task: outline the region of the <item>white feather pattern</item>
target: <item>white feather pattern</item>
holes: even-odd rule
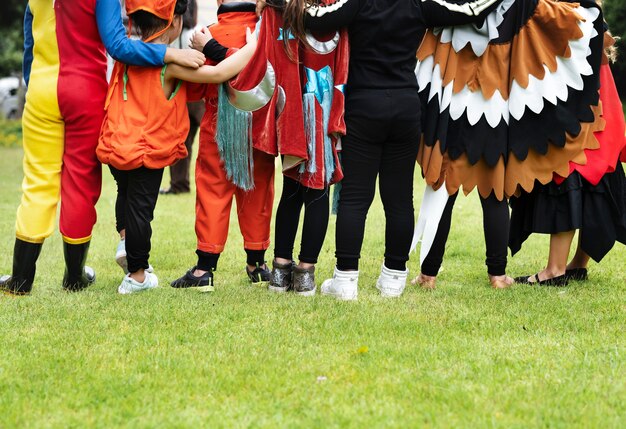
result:
[[[423,91],[427,85],[431,84],[428,96],[429,101],[437,96],[441,112],[450,107],[450,118],[457,121],[466,111],[470,125],[475,125],[483,115],[491,127],[496,127],[503,119],[508,125],[510,115],[518,121],[522,117],[526,109],[538,113],[542,111],[546,101],[554,105],[560,100],[567,101],[569,87],[580,91],[583,87],[583,76],[589,76],[593,71],[587,60],[589,52],[589,41],[598,35],[592,24],[598,15],[598,10],[579,7],[574,10],[584,19],[577,23],[583,34],[582,38],[568,42],[571,53],[569,58],[556,57],[557,68],[553,73],[544,65],[544,79],[539,79],[530,75],[528,85],[525,89],[517,81],[513,81],[510,90],[509,100],[505,100],[498,90],[490,99],[486,99],[481,91],[472,91],[466,86],[456,94],[452,94],[453,81],[444,87],[439,64],[435,64],[432,55],[417,63],[416,74],[419,90]]]

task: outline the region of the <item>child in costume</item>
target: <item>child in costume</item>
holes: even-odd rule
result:
[[[0,277],[0,287],[11,294],[27,294],[31,291],[36,269],[36,263],[44,240],[52,234],[60,198],[60,231],[63,237],[64,256],[66,268],[62,284],[64,289],[73,291],[85,288],[95,279],[95,271],[85,267],[93,226],[96,221],[95,205],[101,190],[101,165],[96,158],[95,151],[104,113],[103,108],[107,90],[105,48],[117,59],[140,65],[159,65],[174,61],[197,67],[203,63],[203,55],[191,50],[182,51],[167,48],[163,45],[150,45],[127,39],[122,22],[119,0],[31,0],[27,6],[24,23],[25,46],[24,53],[24,77],[28,85],[23,121],[24,151],[24,175],[22,200],[17,211],[16,230],[12,275]]]
[[[269,10],[263,17],[260,26],[260,47],[247,68],[220,93],[218,105],[217,142],[222,160],[222,175],[245,189],[253,178],[256,193],[258,171],[257,156],[272,157],[279,154],[283,157],[284,189],[277,215],[276,244],[276,257],[269,290],[284,292],[293,286],[296,292],[303,295],[315,294],[314,266],[323,242],[328,221],[328,186],[341,178],[341,173],[335,147],[335,134],[344,134],[342,89],[347,75],[347,39],[336,33],[330,34],[330,40],[319,41],[311,34],[304,39],[313,46],[306,51],[284,25],[277,10]],[[302,204],[306,204],[301,265],[292,268],[292,251]],[[190,271],[172,285],[195,283],[197,274],[209,274],[194,267],[196,272]],[[255,155],[242,163],[239,154],[250,151]],[[270,214],[272,199],[264,201],[268,208],[260,213]],[[231,145],[244,143],[234,151]],[[243,124],[239,127],[231,126],[238,121]],[[204,255],[198,251],[200,264]],[[251,2],[249,10],[255,9]]]
[[[283,189],[276,215],[274,260],[269,287],[269,291],[282,292],[293,290],[297,295],[310,296],[316,293],[315,266],[325,238],[329,219],[329,187],[343,178],[336,147],[340,137],[345,134],[343,89],[347,80],[349,48],[346,30],[324,34],[307,32],[295,23],[306,3],[302,0],[291,0],[282,11],[283,23],[274,10],[267,10],[263,19],[272,24],[264,28],[271,34],[282,34],[282,39],[275,36],[273,44],[283,45],[290,60],[299,65],[297,72],[299,76],[305,134],[300,141],[291,136],[292,143],[300,143],[307,156],[306,160],[295,164],[283,155]],[[296,265],[292,254],[301,212],[304,205],[304,216],[299,261]],[[279,68],[277,73],[285,72],[290,69]]]
[[[459,24],[478,21],[498,0],[466,2],[462,3],[442,0],[405,1],[389,0],[338,0],[322,6],[316,1],[307,1],[298,12],[297,23],[304,28],[325,33],[347,28],[350,41],[350,63],[346,91],[345,119],[347,132],[341,143],[342,167],[344,175],[337,213],[336,240],[337,265],[333,277],[322,284],[321,293],[341,299],[358,299],[359,262],[367,214],[375,193],[377,178],[385,212],[386,221],[384,262],[376,285],[382,296],[397,297],[403,293],[408,273],[406,267],[414,224],[413,203],[413,178],[420,134],[420,103],[414,71],[416,62],[415,55],[426,26]]]
[[[418,159],[427,184],[439,191],[427,190],[418,223],[431,233],[422,245],[421,275],[415,281],[425,287],[433,288],[442,261],[449,230],[453,205],[460,187],[468,194],[476,186],[481,198],[487,255],[486,261],[491,286],[504,289],[514,283],[506,274],[509,215],[506,199],[522,192],[530,192],[537,183],[549,183],[555,173],[567,176],[571,162],[585,164],[585,151],[599,148],[593,133],[600,128],[597,88],[602,47],[602,18],[600,9],[591,0],[583,0],[580,4],[542,0],[504,0],[487,17],[483,25],[436,29],[428,32],[418,52],[419,63],[416,72],[424,111],[422,117],[424,128]]]
[[[626,244],[626,179],[619,156],[626,146],[625,126],[622,107],[610,69],[608,56],[604,54],[600,71],[600,83],[601,121],[605,122],[604,130],[594,133],[600,144],[599,150],[586,151],[587,163],[583,165],[570,163],[570,174],[566,177],[555,175],[554,180],[546,185],[537,186],[529,193],[524,191],[517,197],[510,198],[512,207],[510,245],[513,254],[520,250],[522,244],[531,233],[550,233],[550,248],[548,262],[545,268],[535,275],[518,277],[514,280],[519,283],[548,286],[566,286],[570,280],[587,280],[587,267],[590,257],[598,263],[613,246],[616,240]],[[580,230],[578,246],[572,261],[568,264],[569,250],[576,230]],[[607,51],[615,42],[607,30],[603,35]]]
[[[196,70],[173,65],[161,68],[136,67],[117,63],[114,70],[105,107],[106,112],[97,149],[98,159],[109,166],[118,186],[116,213],[118,231],[125,229],[128,274],[124,278],[118,289],[119,293],[126,294],[153,288],[158,285],[158,279],[153,272],[148,271],[152,220],[164,168],[188,154],[184,142],[189,130],[186,87],[183,81],[206,83],[222,82],[236,75],[249,60],[257,44],[251,36],[249,43],[237,53],[217,66],[203,66]],[[131,22],[137,27],[144,41],[171,43],[180,33],[182,26],[182,15],[186,9],[187,0],[126,0],[126,9]]]
[[[196,213],[195,228],[197,239],[197,263],[182,276],[171,283],[172,287],[212,290],[214,283],[214,272],[217,268],[219,258],[224,249],[228,236],[231,207],[234,196],[237,206],[237,214],[246,254],[246,273],[252,283],[269,281],[269,272],[265,263],[265,252],[270,243],[270,226],[274,194],[274,156],[253,148],[250,160],[254,166],[248,181],[238,181],[234,179],[224,160],[228,154],[223,145],[219,145],[217,140],[218,126],[218,106],[224,101],[221,89],[215,85],[206,85],[199,89],[200,95],[205,101],[206,110],[201,125],[195,175],[196,183]],[[257,22],[254,1],[218,1],[217,23],[209,27],[214,40],[209,41],[204,32],[197,32],[193,39],[193,47],[205,51],[212,65],[231,55],[244,45],[246,28],[253,30]],[[227,145],[249,145],[247,136],[228,136]],[[245,118],[229,117],[232,126],[246,122]],[[254,136],[264,132],[262,124],[256,124],[252,133]],[[250,147],[238,148],[236,152],[247,154]]]

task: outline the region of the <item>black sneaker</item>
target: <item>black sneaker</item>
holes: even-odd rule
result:
[[[273,268],[271,273],[270,282],[268,286],[268,290],[272,292],[276,292],[281,293],[287,292],[293,289],[293,272],[294,264],[293,262],[286,264],[280,264],[274,261],[273,264]]]
[[[293,275],[292,280],[294,292],[299,295],[304,296],[314,296],[316,291],[315,276],[315,267],[305,268],[301,268],[298,266],[293,266]]]
[[[245,269],[247,274],[249,278],[252,283],[266,283],[270,281],[270,272],[266,264],[260,266],[257,264],[256,268],[252,271],[248,271],[247,265]]]
[[[201,292],[214,292],[213,279],[213,271],[208,271],[199,277],[194,276],[193,272],[197,269],[195,265],[194,267],[187,271],[182,277],[171,282],[172,288],[189,289],[195,290]]]

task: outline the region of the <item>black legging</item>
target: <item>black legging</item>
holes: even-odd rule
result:
[[[283,176],[283,187],[280,202],[276,213],[275,228],[275,257],[292,260],[293,249],[299,223],[301,209],[304,204],[305,210],[299,260],[306,263],[316,264],[326,235],[329,218],[329,193],[327,188],[319,190],[306,187],[293,179]]]
[[[348,133],[342,141],[342,164],[344,175],[339,202],[336,232],[336,247],[337,267],[341,270],[357,270],[363,241],[367,214],[374,197],[377,177],[386,220],[385,235],[385,266],[391,269],[405,270],[414,228],[413,182],[420,132],[418,102],[413,95],[406,96],[408,91],[385,90],[381,91],[368,91],[365,102],[375,100],[378,106],[372,117],[346,115],[346,122]],[[406,104],[416,106],[410,110],[405,108]]]
[[[117,231],[126,230],[126,247],[129,272],[133,273],[141,269],[147,269],[149,265],[148,261],[151,248],[151,239],[152,231],[150,223],[152,221],[164,169],[150,169],[143,167],[137,169],[121,171],[110,166],[111,171],[117,183],[117,196],[115,208]]]
[[[506,200],[499,201],[492,193],[487,199],[480,197],[483,214],[483,225],[486,248],[486,263],[489,275],[500,276],[505,274],[507,262],[507,248],[509,232],[509,223],[510,217],[508,205]],[[449,197],[445,208],[432,246],[427,256],[421,266],[421,273],[430,276],[436,276],[441,266],[450,229],[453,207],[459,192]]]

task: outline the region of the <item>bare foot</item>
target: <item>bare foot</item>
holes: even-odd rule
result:
[[[428,276],[421,273],[410,282],[413,284],[417,284],[421,287],[425,289],[434,290],[436,287],[436,277],[434,276]]]
[[[511,286],[515,283],[514,279],[511,277],[506,275],[496,276],[489,275],[489,280],[492,287],[496,289],[503,289],[507,288]]]

